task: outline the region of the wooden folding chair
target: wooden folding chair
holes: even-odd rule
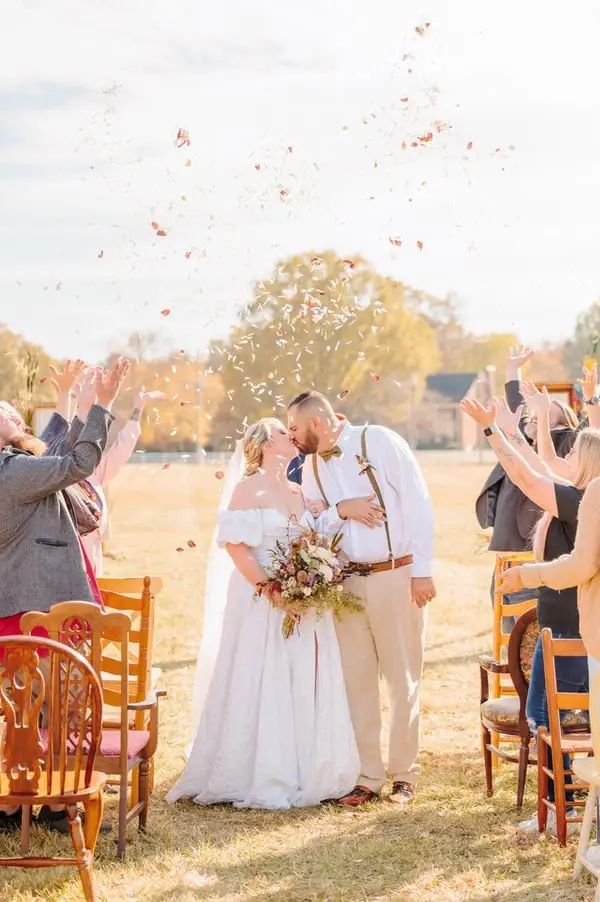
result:
[[[545,682],[550,729],[540,726],[538,730],[538,825],[540,833],[545,832],[549,810],[555,811],[558,843],[562,846],[566,845],[568,824],[581,822],[582,818],[578,816],[567,816],[565,776],[574,774],[573,769],[565,771],[563,755],[592,754],[593,750],[588,718],[582,712],[589,711],[590,699],[588,692],[558,692],[555,660],[560,657],[587,657],[586,647],[580,638],[564,639],[553,638],[551,630],[545,627],[542,631]],[[555,801],[550,801],[548,794],[549,779],[553,779]],[[568,807],[581,808],[585,803],[575,798]],[[549,765],[548,749],[552,754],[552,766]],[[561,717],[563,711],[568,713]]]
[[[17,636],[0,639],[0,651],[5,656],[0,665],[0,697],[5,720],[4,740],[2,748],[3,766],[0,773],[0,803],[3,807],[49,805],[66,807],[75,858],[29,856],[23,848],[21,857],[0,857],[0,865],[27,868],[71,865],[78,868],[85,898],[89,902],[96,900],[93,883],[93,856],[102,819],[104,774],[94,769],[100,745],[103,700],[100,683],[94,670],[82,656],[60,643],[36,637]],[[38,649],[49,652],[47,683],[40,668]],[[47,729],[40,729],[40,719],[43,704],[47,709]],[[83,827],[77,804],[83,804],[86,824]],[[28,848],[28,834],[24,840]]]
[[[138,816],[140,830],[145,830],[149,805],[149,764],[156,750],[158,738],[158,697],[166,692],[150,692],[146,699],[134,703],[129,700],[128,640],[131,622],[127,614],[116,611],[104,612],[97,605],[84,602],[63,602],[52,607],[49,613],[28,612],[20,619],[22,633],[30,633],[36,626],[45,629],[51,638],[76,650],[87,659],[100,679],[107,671],[113,675],[112,688],[104,688],[104,701],[108,705],[119,709],[118,723],[103,723],[98,760],[98,764],[107,776],[107,782],[119,786],[118,854],[121,859],[125,857],[126,829],[129,822]],[[142,730],[130,727],[130,714],[148,711],[149,721]],[[134,770],[137,777],[138,790],[132,804],[128,805],[128,783],[130,775]],[[103,648],[108,640],[121,649],[120,658],[105,658]]]

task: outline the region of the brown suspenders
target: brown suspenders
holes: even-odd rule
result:
[[[366,438],[367,426],[365,426],[361,435],[361,451],[364,470],[368,477],[379,504],[384,511],[386,510],[384,500],[378,483],[373,471],[372,465],[368,463]],[[328,507],[330,506],[324,490],[318,469],[318,453],[312,454],[313,471],[317,485],[323,500]],[[384,522],[390,561],[394,559],[392,548],[390,531],[387,516]]]

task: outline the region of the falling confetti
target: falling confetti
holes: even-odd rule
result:
[[[151,226],[155,231],[158,230],[159,226],[158,222],[152,221],[151,224]]]
[[[39,379],[40,383],[40,384],[44,384],[47,380],[47,377],[43,377]]]
[[[400,102],[404,103],[408,103],[409,102],[409,98],[408,97],[404,97],[400,99]]]
[[[471,141],[469,141],[466,147],[466,149],[470,151],[471,150],[473,146],[473,142]]]
[[[388,239],[391,244],[395,246],[400,247],[402,246],[402,240],[398,238],[389,237],[389,239]]]
[[[353,269],[355,267],[355,263],[350,259],[345,259],[344,258],[343,263],[351,269]]]
[[[342,400],[348,395],[349,391],[350,390],[342,390],[337,396],[339,400]]]
[[[417,241],[416,243],[419,250],[422,250],[423,248],[423,242],[421,241]]]
[[[185,257],[186,259],[190,259],[192,252],[189,250],[188,249],[185,253]]]
[[[187,543],[188,547],[193,549],[197,547],[195,542],[192,540],[188,540]]]
[[[261,167],[261,165],[260,163],[256,163],[254,167],[256,169],[254,170],[260,171]]]
[[[416,33],[420,36],[424,36],[426,32],[426,30],[430,28],[431,22],[427,22],[423,24],[425,25],[417,26],[415,29]]]
[[[160,237],[165,237],[167,236],[167,232],[163,229],[159,229],[156,231],[156,235]]]
[[[176,141],[176,146],[179,148],[185,146],[190,146],[191,140],[190,142],[189,132],[181,127],[177,132]]]
[[[377,374],[375,373],[371,373],[370,377],[372,381],[374,381],[379,382],[381,377]]]
[[[161,315],[164,317],[170,316],[171,310],[170,308],[166,308],[162,310],[161,311]]]
[[[215,476],[217,479],[221,479],[224,478],[224,472],[220,470],[218,470],[217,472],[216,470]]]
[[[186,168],[187,167],[189,167],[193,164],[192,163],[191,159],[188,158],[185,163]]]
[[[166,470],[170,468],[170,463],[165,463],[162,467],[163,470]]]
[[[178,552],[183,552],[184,550],[184,548],[182,547],[177,547],[176,550]]]
[[[102,250],[101,249],[97,256],[99,260],[100,259],[103,259],[104,255],[104,251]]]

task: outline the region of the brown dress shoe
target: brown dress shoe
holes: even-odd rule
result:
[[[366,787],[357,784],[352,791],[337,801],[339,806],[346,807],[356,807],[370,803],[378,799],[378,794]]]
[[[392,785],[392,791],[389,798],[392,803],[400,805],[405,805],[413,801],[416,796],[416,789],[414,785],[408,782],[400,781],[394,781]]]

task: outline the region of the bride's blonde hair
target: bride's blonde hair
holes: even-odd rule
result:
[[[265,446],[271,441],[273,419],[268,418],[264,418],[248,427],[244,435],[243,444],[243,448],[246,462],[246,466],[244,476],[247,477],[254,475],[262,466]]]
[[[577,488],[585,490],[591,481],[600,476],[600,429],[592,428],[586,428],[581,431],[577,437],[576,442],[579,460],[577,473],[572,484]],[[553,518],[550,513],[545,512],[541,517],[534,531],[533,542],[533,549],[536,560],[543,560],[543,556],[548,529]]]

